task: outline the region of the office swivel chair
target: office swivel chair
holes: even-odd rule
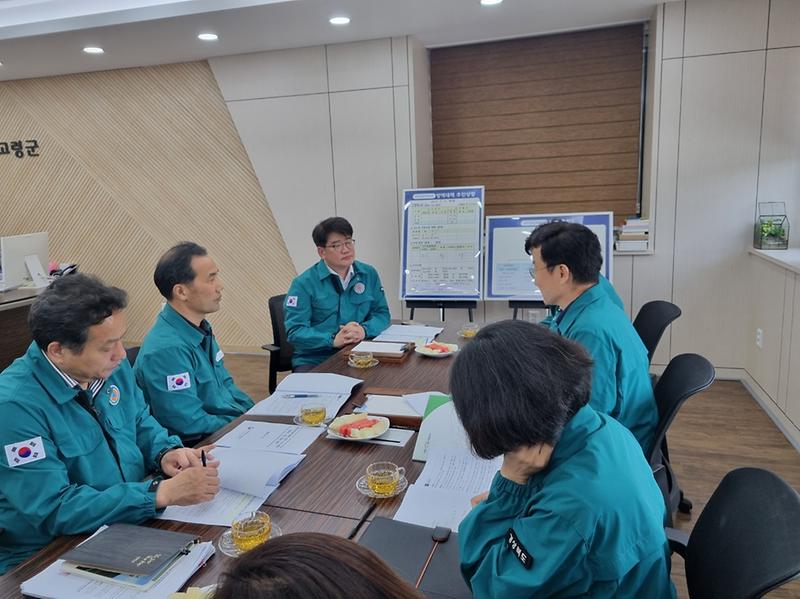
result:
[[[729,599],[751,599],[760,597],[800,574],[800,535],[798,531],[800,520],[800,497],[796,491],[778,476],[766,470],[754,468],[741,468],[729,472],[716,488],[690,534],[672,529],[667,529],[671,549],[684,558],[686,579],[690,599],[724,598]]]
[[[292,361],[293,347],[288,341],[284,319],[284,306],[286,293],[269,298],[268,304],[273,334],[273,343],[261,346],[268,351],[270,356],[269,365],[269,393],[273,393],[277,385],[277,372],[282,371],[288,371],[292,369]]]
[[[134,365],[140,349],[140,346],[135,346],[126,348],[126,356],[132,368]]]
[[[673,512],[677,509],[688,514],[692,507],[691,501],[684,497],[670,465],[666,434],[679,409],[689,397],[709,387],[714,380],[715,372],[713,365],[705,358],[696,354],[681,354],[672,359],[657,382],[654,391],[659,417],[652,446],[647,456],[665,500],[667,511],[667,523],[671,525]]]
[[[669,302],[661,300],[655,300],[646,303],[642,306],[633,322],[633,326],[639,335],[648,351],[648,360],[651,361],[661,337],[668,326],[681,315],[681,309]]]

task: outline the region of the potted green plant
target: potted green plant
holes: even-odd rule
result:
[[[785,210],[785,204],[776,202],[774,203],[758,203],[758,214],[754,229],[754,247],[758,249],[788,249],[788,241],[789,225]]]

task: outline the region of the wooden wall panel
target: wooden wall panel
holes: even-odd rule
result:
[[[130,292],[128,342],[140,342],[161,306],[161,299],[151,279],[156,259],[171,245],[186,238],[205,245],[220,267],[225,287],[222,310],[211,317],[222,346],[228,350],[259,351],[259,346],[272,338],[266,311],[266,297],[285,291],[295,273],[280,233],[208,65],[198,62],[0,83],[0,140],[37,138],[42,146],[40,158],[0,157],[0,179],[3,183],[0,235],[49,230],[52,258],[79,262],[82,271],[94,273]]]
[[[433,118],[434,172],[436,186],[485,184],[488,215],[551,211],[614,210],[617,221],[636,212],[638,185],[643,26],[634,25],[614,28],[441,49],[431,51],[431,95]]]

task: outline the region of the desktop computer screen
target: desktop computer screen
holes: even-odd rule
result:
[[[0,237],[0,291],[7,291],[21,286],[33,280],[36,286],[41,286],[41,280],[37,281],[36,272],[32,272],[26,262],[26,257],[34,256],[46,276],[49,262],[49,243],[47,231],[22,235]],[[32,264],[36,267],[36,260]]]

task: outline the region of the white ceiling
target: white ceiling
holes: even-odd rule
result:
[[[112,0],[0,0],[0,80],[199,60],[215,56],[343,42],[409,34],[418,37],[428,48],[649,20],[658,1],[654,0],[506,0],[498,6],[481,7],[478,0]],[[327,23],[331,16],[344,14],[352,18],[350,25],[338,28]],[[202,42],[195,37],[202,31],[211,31],[221,36],[217,42]],[[92,45],[104,47],[104,55],[86,55],[81,48]]]

